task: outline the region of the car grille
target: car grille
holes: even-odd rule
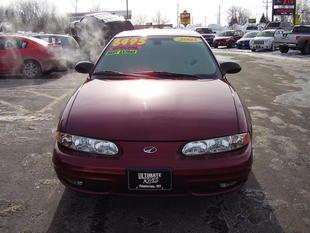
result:
[[[264,41],[255,40],[254,43],[255,44],[259,44],[260,45],[264,44]]]

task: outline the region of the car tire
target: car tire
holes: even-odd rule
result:
[[[228,42],[227,47],[228,48],[233,48],[234,46],[233,42]]]
[[[252,52],[255,52],[257,50],[255,49],[251,49]]]
[[[42,73],[42,71],[41,67],[39,63],[33,60],[26,60],[23,65],[22,69],[22,73],[24,77],[28,79],[37,78],[41,77]]]
[[[301,50],[301,53],[304,55],[310,54],[310,42],[309,41],[305,43]]]
[[[272,44],[270,49],[271,51],[275,51],[276,49],[274,44]]]
[[[218,45],[217,44],[213,44],[214,49],[215,48],[218,48]]]
[[[288,53],[289,49],[289,47],[285,46],[280,46],[279,49],[281,53]]]

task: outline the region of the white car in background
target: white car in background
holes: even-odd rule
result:
[[[277,49],[277,47],[274,42],[275,40],[275,38],[282,37],[285,32],[284,30],[280,29],[267,29],[269,30],[265,30],[257,34],[257,36],[250,41],[250,48],[253,52],[257,50],[271,50],[273,51]]]

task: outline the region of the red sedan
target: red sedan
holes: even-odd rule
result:
[[[243,34],[242,31],[234,30],[228,30],[221,33],[217,36],[214,38],[213,42],[213,46],[214,48],[218,48],[220,46],[226,46],[227,48],[231,48],[235,46],[237,41],[242,38]]]
[[[13,74],[21,74],[27,78],[36,78],[41,77],[42,73],[57,69],[59,65],[56,58],[54,54],[55,50],[50,44],[42,40],[25,36],[19,35],[0,35],[0,75]]]
[[[204,39],[197,32],[172,30],[139,30],[120,33],[107,45],[97,63],[81,62],[75,67],[78,72],[89,74],[86,81],[70,99],[61,116],[53,156],[54,167],[59,178],[64,185],[77,191],[99,194],[152,195],[212,195],[238,190],[246,181],[252,165],[252,128],[248,110],[226,78],[226,73],[237,73],[242,69],[237,63],[228,62],[219,64]]]

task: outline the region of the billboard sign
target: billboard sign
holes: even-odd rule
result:
[[[276,6],[280,6],[278,5],[283,6],[287,6],[291,5],[294,6],[296,2],[296,0],[274,0],[274,5]]]
[[[249,20],[248,18],[248,23],[251,24],[256,24],[256,18],[250,18]]]
[[[184,9],[183,13],[180,14],[180,18],[181,24],[184,24],[182,25],[186,26],[190,24],[191,24],[191,14],[189,13],[185,10]]]
[[[296,0],[273,0],[273,15],[295,15],[296,4]]]

